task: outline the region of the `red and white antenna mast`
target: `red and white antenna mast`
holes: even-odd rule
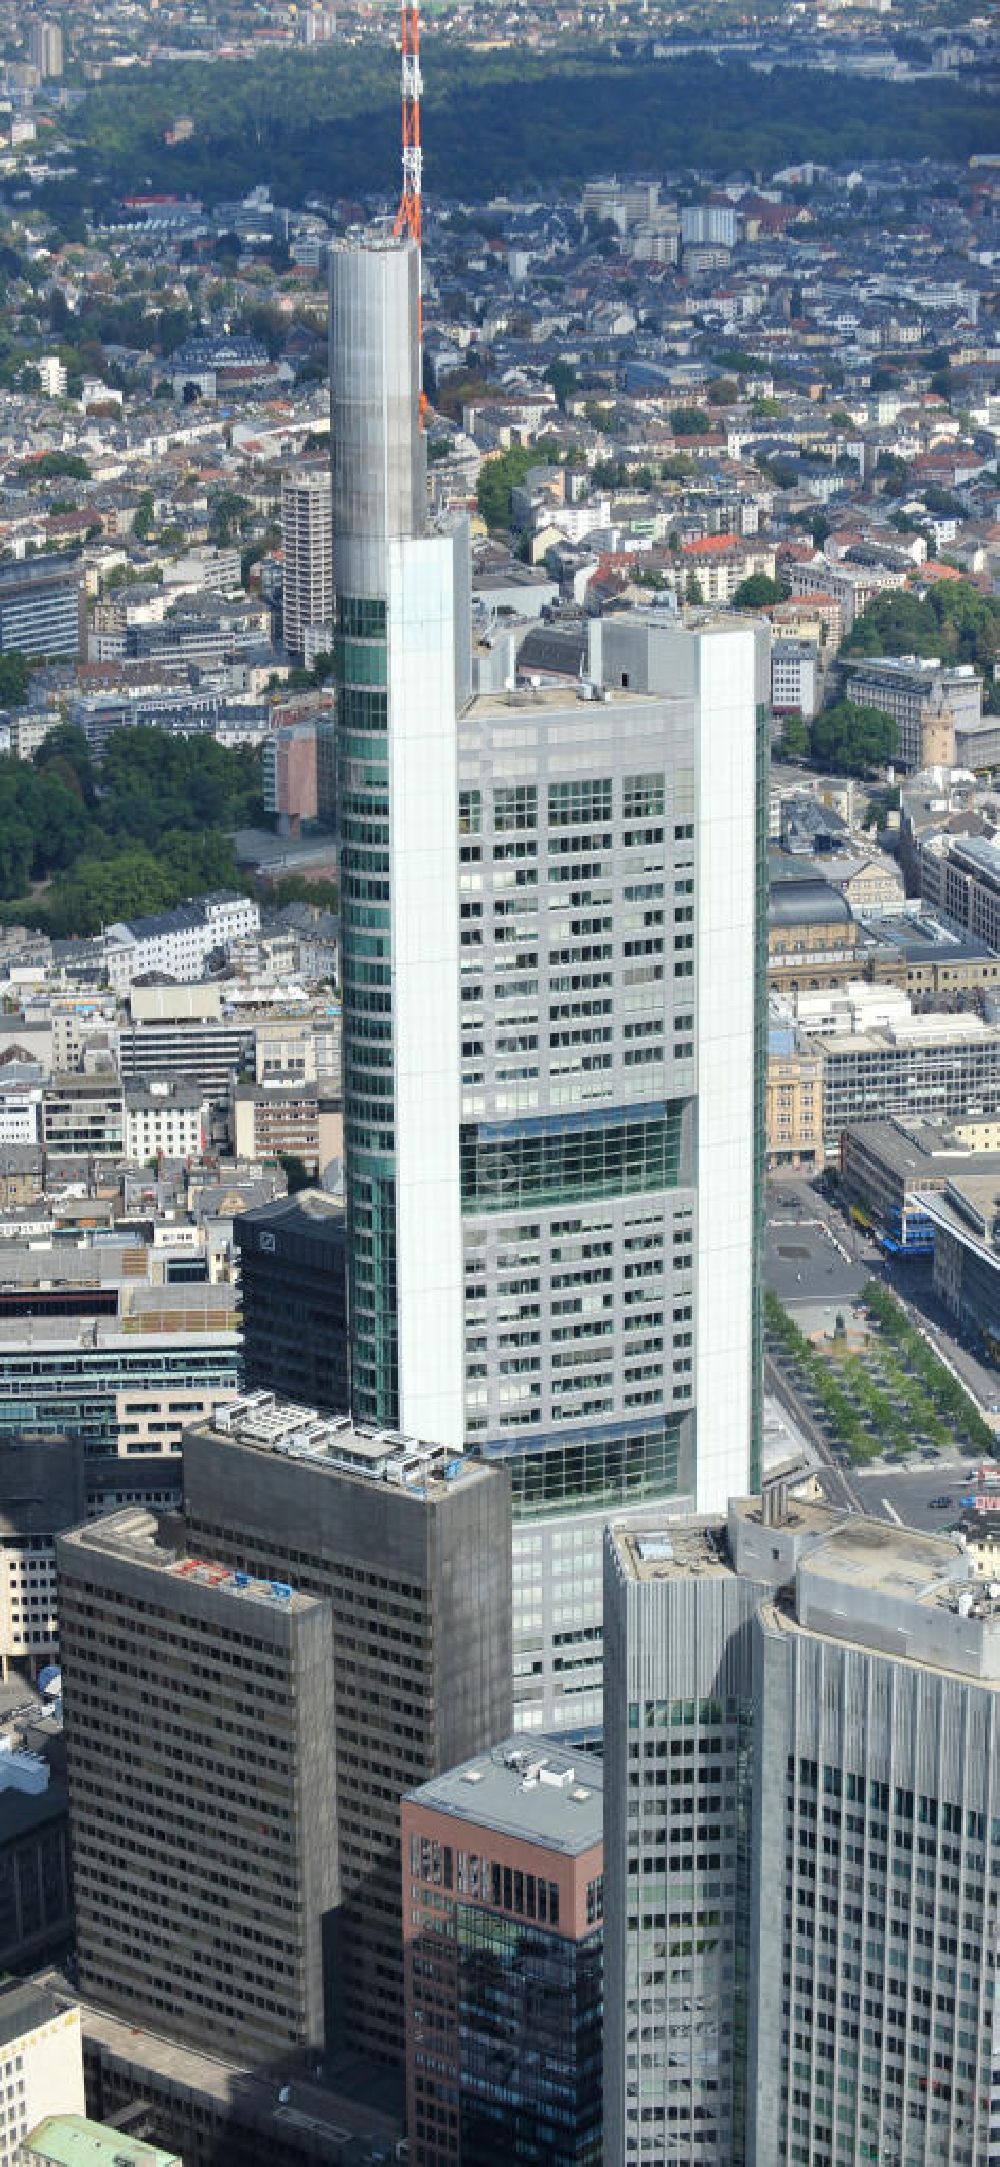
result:
[[[405,232],[420,248],[422,240],[422,186],[420,33],[419,8],[415,0],[410,4],[403,0],[401,15],[401,99],[402,125],[402,191],[393,230],[397,238]]]
[[[416,245],[418,253],[418,346],[422,349],[422,186],[420,24],[418,0],[402,0],[401,25],[402,190],[393,230],[396,237],[406,234]],[[425,393],[420,393],[420,422],[423,427],[427,403]]]

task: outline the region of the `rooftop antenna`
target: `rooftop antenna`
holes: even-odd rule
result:
[[[418,253],[418,343],[422,348],[422,284],[420,259],[422,247],[422,185],[420,23],[418,0],[401,0],[401,91],[402,189],[393,229],[397,239],[405,234],[415,243]],[[422,426],[427,400],[421,390],[420,415]]]
[[[419,8],[415,0],[410,4],[403,0],[401,15],[401,108],[402,130],[402,191],[394,225],[394,233],[398,237],[405,233],[420,247],[422,240],[422,179],[420,35]]]

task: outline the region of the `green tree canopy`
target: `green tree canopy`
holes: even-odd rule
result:
[[[544,372],[546,380],[551,384],[561,407],[565,408],[566,401],[579,386],[579,378],[577,370],[571,363],[560,357],[556,357],[548,366]]]
[[[496,457],[486,460],[480,470],[477,482],[477,502],[479,510],[491,532],[508,528],[511,522],[513,488],[521,484],[532,466],[538,463],[537,453],[526,447],[512,447]]]
[[[898,729],[893,719],[878,708],[842,699],[825,709],[812,720],[809,735],[811,756],[818,764],[838,772],[861,775],[884,765],[893,758],[898,748]]]
[[[29,665],[26,656],[15,648],[0,655],[0,706],[17,709],[27,702],[29,682]]]
[[[695,406],[681,406],[670,411],[669,420],[675,436],[691,436],[704,434],[712,430],[713,426],[712,418],[706,410]]]
[[[1000,598],[984,594],[968,580],[939,580],[921,596],[909,590],[892,590],[876,595],[843,642],[841,652],[847,655],[904,655],[939,656],[946,661],[971,662],[990,669],[1000,653]]]
[[[756,610],[772,605],[781,600],[784,591],[778,581],[763,572],[747,576],[735,589],[732,598],[734,607],[743,610]]]

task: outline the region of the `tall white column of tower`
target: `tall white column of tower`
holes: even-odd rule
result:
[[[419,253],[413,242],[393,238],[338,245],[331,254],[331,420],[343,952],[345,1152],[349,1226],[352,1405],[357,1418],[392,1424],[461,1449],[463,1438],[462,1244],[459,1181],[460,1069],[458,1007],[457,778],[454,563],[453,538],[425,531],[425,460],[419,413]]]

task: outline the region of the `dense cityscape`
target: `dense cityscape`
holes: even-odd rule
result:
[[[0,2167],[998,2167],[1000,2153],[1000,13],[959,0],[805,0],[752,14],[726,0],[445,0],[425,17],[356,0],[0,4]]]

